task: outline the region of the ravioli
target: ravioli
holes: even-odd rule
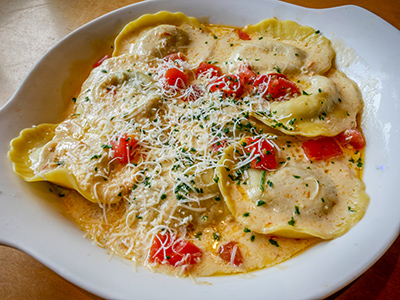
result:
[[[154,54],[157,56],[162,54],[155,51],[164,49],[168,52],[176,52],[179,48],[188,44],[189,38],[185,28],[180,28],[179,26],[194,28],[200,27],[200,24],[196,18],[188,17],[181,13],[160,12],[154,15],[144,15],[126,25],[116,38],[115,43],[113,56],[118,56],[125,53],[129,53],[134,54],[133,49],[142,49],[146,57],[150,54],[150,58],[154,58]],[[162,57],[166,55],[165,52]]]
[[[343,234],[363,216],[369,199],[365,191],[365,187],[361,180],[357,178],[346,164],[342,157],[334,158],[329,161],[316,161],[311,164],[296,142],[290,143],[290,147],[280,153],[287,161],[275,170],[258,170],[241,165],[241,161],[248,159],[242,145],[243,139],[239,144],[228,147],[220,161],[218,169],[220,188],[230,210],[239,222],[251,230],[263,234],[272,234],[294,238],[301,238],[313,236],[323,239],[333,239]]]
[[[301,135],[310,137],[319,136],[335,136],[347,129],[357,127],[357,118],[359,117],[363,107],[363,102],[360,91],[354,82],[347,78],[342,72],[332,69],[324,76],[316,75],[304,78],[305,83],[302,95],[283,101],[268,103],[262,100],[260,104],[261,109],[257,111],[251,112],[253,116],[266,124],[287,134]]]
[[[289,20],[282,21],[275,19],[267,19],[253,25],[248,25],[242,30],[245,32],[253,36],[258,36],[259,38],[276,41],[283,46],[280,47],[284,49],[285,45],[290,45],[293,47],[297,47],[301,51],[289,53],[300,57],[303,61],[303,69],[304,70],[313,74],[323,74],[329,70],[332,66],[332,61],[334,57],[335,53],[328,39],[321,35],[319,31],[307,26],[303,26]],[[286,63],[287,57],[278,63],[276,67],[281,67],[279,63]],[[293,59],[293,57],[289,57],[289,59]],[[297,73],[301,70],[297,69]]]
[[[176,276],[206,276],[247,272],[273,266],[290,258],[318,242],[335,238],[346,233],[363,215],[369,202],[361,179],[365,142],[359,122],[363,104],[357,85],[331,64],[335,54],[328,40],[312,28],[289,21],[270,19],[242,28],[206,24],[180,13],[160,12],[153,15],[145,15],[126,25],[116,38],[112,57],[106,56],[96,64],[77,95],[72,100],[64,121],[58,124],[43,124],[23,130],[11,143],[9,155],[16,173],[27,182],[48,181],[54,184],[70,215],[93,241],[119,255],[155,271]]]

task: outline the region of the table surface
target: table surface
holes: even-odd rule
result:
[[[0,0],[0,65],[0,107],[7,102],[36,61],[50,48],[71,31],[100,16],[115,9],[140,1],[130,0],[116,0],[112,1],[102,0],[73,0],[69,1],[57,0]],[[28,255],[18,250],[0,245],[0,299],[73,299],[84,300],[100,298],[70,283]],[[359,278],[340,291],[328,298],[329,300],[358,299],[400,299],[400,236],[380,260]],[[359,0],[355,1],[337,0],[295,0],[286,2],[313,8],[325,8],[351,4],[360,6],[369,10],[400,29],[400,0]]]

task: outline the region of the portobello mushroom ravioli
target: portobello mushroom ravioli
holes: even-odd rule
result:
[[[96,244],[151,270],[176,276],[204,276],[247,272],[275,265],[290,258],[320,241],[334,239],[346,233],[364,215],[369,199],[361,180],[365,142],[360,125],[363,101],[357,85],[332,65],[335,53],[328,39],[312,28],[289,21],[270,19],[242,28],[206,24],[180,13],[160,12],[152,15],[145,15],[126,25],[115,40],[112,57],[106,56],[97,62],[68,109],[65,120],[58,124],[43,124],[24,130],[12,141],[9,156],[18,175],[28,182],[47,181],[55,184],[69,214]]]

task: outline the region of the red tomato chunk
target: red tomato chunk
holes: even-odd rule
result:
[[[241,84],[240,77],[237,75],[224,75],[222,76],[217,78],[211,81],[208,85],[209,90],[212,92],[220,91],[222,92],[224,97],[233,97],[237,98],[241,96],[243,93],[243,85]]]
[[[251,37],[246,33],[241,30],[237,30],[239,38],[242,40],[251,40]]]
[[[185,55],[180,52],[178,53],[173,53],[164,57],[164,60],[167,61],[174,61],[174,62],[178,60],[186,61],[186,59]]]
[[[229,263],[233,263],[233,265],[238,266],[242,264],[243,262],[243,258],[239,247],[237,242],[231,241],[226,244],[219,247],[218,252],[219,256],[225,261]]]
[[[275,150],[272,144],[267,140],[261,140],[256,137],[249,137],[245,139],[246,141],[245,151],[249,154],[254,151],[253,155],[257,156],[251,163],[251,168],[258,169],[269,170],[276,169],[278,166],[275,154]]]
[[[349,147],[349,146],[356,150],[360,150],[364,148],[366,144],[365,140],[361,132],[357,130],[353,129],[348,129],[341,133],[337,136],[337,139],[341,145],[345,147]]]
[[[201,258],[202,254],[201,250],[191,242],[183,239],[181,239],[174,235],[167,233],[164,234],[160,233],[154,237],[150,251],[150,262],[154,262],[158,263],[163,264],[167,263],[173,266],[193,265],[199,262]]]
[[[203,96],[204,93],[202,89],[197,85],[190,85],[185,91],[182,96],[182,100],[185,101],[194,101]]]
[[[105,56],[98,60],[93,66],[93,68],[95,68],[101,65],[105,60],[109,58],[108,54],[107,56],[106,54]]]
[[[136,153],[136,149],[138,145],[136,139],[131,135],[129,136],[125,134],[120,137],[118,137],[114,140],[110,141],[111,146],[114,151],[114,157],[122,163],[126,163],[133,162],[135,159]]]
[[[221,68],[215,65],[203,62],[201,62],[198,67],[196,71],[196,77],[197,79],[200,75],[204,75],[209,73],[212,76],[210,77],[220,76],[222,73]]]
[[[311,160],[321,160],[333,157],[340,156],[343,152],[340,146],[336,142],[334,138],[329,137],[325,137],[317,139],[305,141],[302,145],[304,151],[306,156]]]
[[[289,98],[296,97],[300,92],[299,88],[297,87],[295,83],[287,79],[287,77],[283,74],[275,73],[267,74],[261,75],[256,78],[254,82],[254,86],[257,92],[263,95],[264,98],[268,100],[284,100],[285,98]]]
[[[166,71],[165,76],[166,84],[171,87],[182,88],[184,88],[186,86],[187,78],[188,80],[188,75],[178,69],[174,68],[171,68]]]
[[[247,84],[248,85],[253,84],[254,80],[255,79],[257,75],[247,64],[242,64],[244,65],[240,65],[239,70],[239,76],[243,85]]]

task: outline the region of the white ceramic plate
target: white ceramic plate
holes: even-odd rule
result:
[[[193,299],[220,299],[222,295],[227,299],[245,299],[250,295],[257,298],[282,299],[313,299],[326,297],[358,277],[378,259],[397,237],[400,228],[398,185],[400,162],[398,155],[400,136],[398,122],[400,111],[400,86],[398,82],[400,63],[398,51],[400,47],[400,32],[378,17],[367,11],[355,6],[346,6],[332,9],[314,10],[299,7],[280,2],[264,0],[189,0],[158,0],[141,3],[118,10],[89,23],[68,36],[48,52],[31,71],[12,98],[0,112],[0,238],[0,242],[20,249],[28,253],[73,283],[103,297],[117,299],[186,299],[188,294]],[[329,38],[333,38],[338,51],[337,64],[361,86],[366,104],[363,123],[368,144],[366,151],[364,179],[371,201],[365,217],[345,235],[332,241],[322,243],[290,260],[272,268],[253,272],[245,276],[226,276],[198,279],[212,284],[195,284],[188,279],[179,279],[159,274],[154,274],[142,268],[135,272],[130,263],[118,258],[110,259],[107,251],[92,244],[69,218],[65,216],[57,198],[49,192],[46,183],[29,184],[22,181],[13,173],[11,165],[6,156],[10,140],[18,135],[21,129],[45,122],[60,122],[66,100],[72,97],[71,90],[81,84],[73,80],[75,72],[85,71],[110,48],[113,38],[126,23],[145,13],[154,13],[161,10],[181,11],[189,15],[208,18],[209,22],[242,26],[272,17],[293,20],[301,24],[313,27]]]

